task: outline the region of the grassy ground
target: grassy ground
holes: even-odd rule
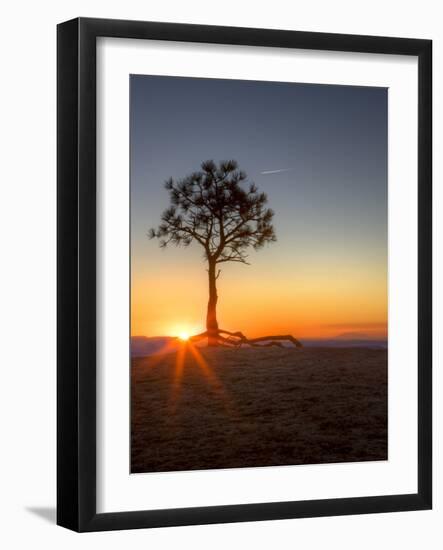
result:
[[[146,472],[203,469],[378,460],[387,460],[387,350],[312,348],[300,351],[293,349],[225,349],[203,348],[192,354],[188,345],[183,345],[183,350],[173,353],[132,359],[132,429],[131,472]]]

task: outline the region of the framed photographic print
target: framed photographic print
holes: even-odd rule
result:
[[[430,509],[432,504],[431,128],[431,41],[425,40],[80,18],[58,25],[58,524],[77,531],[122,529]]]

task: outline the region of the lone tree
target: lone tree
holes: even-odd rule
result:
[[[246,338],[242,332],[232,332],[218,328],[216,309],[218,299],[216,282],[220,274],[220,264],[231,262],[247,263],[247,248],[261,249],[266,243],[277,241],[272,221],[274,213],[267,205],[267,197],[265,193],[259,193],[255,183],[248,183],[246,174],[238,168],[237,162],[233,160],[220,162],[217,166],[212,159],[202,163],[200,171],[191,174],[183,179],[175,181],[171,178],[164,183],[169,193],[171,206],[163,212],[160,225],[155,229],[150,229],[149,238],[159,238],[161,248],[165,248],[170,244],[186,247],[196,241],[203,249],[208,271],[209,293],[206,321],[206,332],[191,337],[194,341],[208,337],[208,346],[245,344],[254,345],[281,345],[280,340],[291,340],[297,347],[301,347],[301,343],[290,335],[269,336],[252,339]]]

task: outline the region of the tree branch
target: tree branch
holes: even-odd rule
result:
[[[300,341],[291,335],[276,335],[264,336],[250,339],[246,337],[243,333],[239,331],[235,332],[231,332],[223,329],[219,329],[218,332],[220,334],[226,334],[232,337],[236,338],[242,343],[251,345],[259,347],[266,347],[274,345],[282,347],[281,341],[288,341],[294,344],[296,348],[302,348],[303,346]],[[266,344],[260,344],[260,342],[269,342]]]

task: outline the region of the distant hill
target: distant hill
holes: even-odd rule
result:
[[[168,349],[172,352],[176,350],[177,346],[174,338],[165,336],[166,337],[154,337],[136,336],[131,338],[131,357],[137,357],[148,356],[161,351],[169,344]]]
[[[388,345],[387,340],[383,339],[378,340],[367,338],[346,338],[343,334],[342,336],[332,339],[303,339],[301,341],[305,347],[321,347],[344,348],[356,348],[387,349]]]
[[[337,340],[382,340],[382,338],[377,338],[366,333],[360,332],[345,332],[335,336],[330,339]]]
[[[140,357],[149,356],[164,351],[171,353],[177,350],[179,343],[175,338],[166,336],[154,337],[136,336],[131,338],[131,357]],[[376,340],[368,338],[346,338],[345,335],[341,335],[333,339],[302,339],[301,341],[305,347],[320,347],[343,348],[360,348],[383,349],[387,349],[387,340]],[[285,347],[294,347],[289,342]]]

